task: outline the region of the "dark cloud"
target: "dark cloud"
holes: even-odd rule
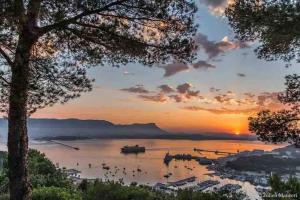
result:
[[[180,95],[176,95],[178,94],[174,95],[171,95],[168,97],[174,100],[178,103],[182,102],[184,100],[182,96]]]
[[[221,91],[222,90],[214,87],[212,87],[208,90],[211,92],[212,92],[212,93]]]
[[[166,84],[162,85],[161,84],[158,88],[162,91],[160,92],[167,93],[171,93],[176,91],[173,89],[173,88]]]
[[[200,91],[196,90],[198,91],[195,91],[191,90],[192,86],[190,83],[183,83],[185,84],[178,85],[176,89],[177,89],[177,92],[187,99],[192,99],[190,98],[198,97],[200,93]]]
[[[176,89],[177,89],[178,92],[182,94],[187,93],[192,86],[190,83],[183,83],[185,84],[178,85]]]
[[[176,73],[188,70],[189,68],[186,64],[182,63],[172,63],[174,64],[169,64],[165,66],[160,67],[163,68],[165,71],[164,77],[169,77],[176,74]]]
[[[271,103],[278,103],[279,105],[280,101],[278,100],[278,96],[280,93],[278,92],[264,92],[257,96],[257,104],[258,106],[262,106],[262,107],[266,106]]]
[[[246,74],[242,73],[238,73],[236,74],[240,77],[246,77]]]
[[[216,101],[217,100],[219,103],[225,103],[229,104],[230,102],[233,98],[226,95],[219,95],[214,97]]]
[[[211,64],[210,64],[206,61],[201,60],[193,64],[193,68],[198,69],[202,69],[215,68],[215,66]]]
[[[167,100],[166,96],[162,93],[157,93],[159,94],[151,95],[139,95],[138,97],[144,100],[145,101],[160,102],[166,102]]]
[[[199,69],[204,69],[215,68],[215,66],[211,64],[206,61],[202,60],[199,61],[195,63],[190,65],[183,63],[177,63],[169,64],[165,66],[160,67],[163,68],[165,71],[164,77],[169,77],[176,74],[180,72],[189,70],[190,68]]]
[[[203,48],[203,49],[206,53],[208,55],[209,59],[216,57],[223,52],[220,48],[219,50],[218,44],[213,41],[208,40],[207,36],[201,33],[200,33],[196,36],[195,40],[197,44],[198,45]]]
[[[145,89],[143,85],[138,85],[128,88],[124,88],[120,90],[123,91],[133,93],[145,94],[150,93],[147,89]]]
[[[187,91],[186,95],[184,96],[189,99],[194,97],[198,97],[200,93],[200,91],[189,91],[191,90]]]
[[[179,85],[174,89],[170,86],[166,84],[161,85],[157,87],[158,89],[159,90],[155,91],[152,92],[146,89],[145,89],[143,85],[137,85],[133,87],[120,89],[123,91],[140,94],[137,97],[146,101],[159,102],[157,103],[165,102],[169,100],[172,100],[179,103],[180,102],[186,102],[187,100],[195,98],[204,99],[204,97],[200,95],[200,91],[198,90],[192,90],[192,85],[189,83],[184,83]]]
[[[230,50],[246,48],[249,47],[246,43],[241,42],[237,41],[229,41],[228,37],[224,37],[222,41],[218,42],[209,40],[206,35],[205,35],[201,33],[197,33],[199,34],[195,37],[195,41],[198,47],[202,48],[208,56],[209,59],[214,59],[220,55],[221,55]]]

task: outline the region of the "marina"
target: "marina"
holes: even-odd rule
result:
[[[220,191],[227,191],[234,192],[242,188],[243,187],[237,184],[227,184],[223,186],[218,189]]]
[[[210,180],[206,180],[208,181],[204,181],[202,182],[197,184],[193,189],[193,191],[204,191],[206,189],[214,186],[220,184],[220,182],[218,181]]]

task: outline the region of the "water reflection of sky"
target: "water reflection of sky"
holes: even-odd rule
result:
[[[79,151],[56,144],[50,143],[32,143],[30,148],[35,148],[45,153],[54,163],[58,163],[60,167],[74,168],[81,171],[81,177],[88,178],[97,178],[115,180],[123,179],[125,183],[136,182],[143,184],[153,184],[157,182],[163,182],[174,181],[192,176],[197,176],[197,182],[209,179],[218,180],[223,184],[229,183],[236,183],[238,182],[226,179],[220,180],[219,177],[212,177],[207,174],[211,173],[203,166],[194,161],[173,161],[167,166],[163,163],[163,159],[166,153],[174,154],[185,153],[200,156],[205,156],[209,158],[216,158],[225,155],[217,155],[214,153],[203,152],[200,154],[192,149],[199,148],[209,150],[215,150],[235,153],[239,151],[251,150],[256,149],[271,150],[279,146],[271,145],[267,145],[263,143],[255,141],[215,141],[211,140],[207,141],[175,140],[106,140],[98,139],[96,140],[64,141],[64,143],[74,146],[79,147]],[[125,155],[120,153],[120,148],[126,145],[135,145],[146,146],[146,153]],[[248,183],[242,183],[243,188],[252,195],[256,194],[254,188]],[[110,167],[110,172],[101,168],[103,163]],[[173,173],[169,179],[163,177],[166,173]],[[88,167],[91,163],[91,168]],[[137,169],[141,170],[139,173]]]

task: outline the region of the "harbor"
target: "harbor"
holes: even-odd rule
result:
[[[195,177],[191,177],[184,179],[173,182],[163,183],[156,183],[153,187],[153,189],[159,191],[169,193],[175,193],[179,190],[182,189],[186,189],[191,190],[195,192],[200,192],[219,191],[227,191],[236,192],[242,188],[242,186],[238,184],[220,184],[220,181],[216,180],[207,180],[200,182],[199,182],[195,184],[194,182],[198,179]],[[187,185],[189,183],[193,183],[193,184]]]
[[[221,182],[221,183],[203,190],[212,190],[214,187],[218,188],[227,184],[241,184],[243,191],[251,191],[250,195],[255,193],[255,197],[249,199],[254,199],[257,197],[255,187],[249,183],[243,181],[222,173],[209,168],[215,166],[216,159],[228,156],[224,155],[216,155],[211,152],[203,152],[200,154],[194,151],[194,147],[209,150],[232,152],[239,150],[242,155],[250,155],[250,153],[242,153],[246,148],[249,149],[251,143],[245,141],[245,149],[242,141],[182,141],[178,144],[176,140],[122,140],[86,140],[61,142],[81,149],[79,151],[49,142],[49,144],[42,143],[42,144],[37,143],[34,147],[45,153],[54,163],[58,163],[60,168],[64,167],[67,169],[75,169],[79,171],[80,178],[73,178],[77,180],[87,179],[89,180],[100,179],[103,181],[114,181],[118,182],[121,180],[124,184],[129,185],[134,182],[140,185],[145,185],[152,187],[158,183],[164,184],[175,190],[185,188],[192,188],[197,186],[197,184],[209,180]],[[187,155],[196,156],[198,159],[176,160],[175,158],[167,165],[163,162],[167,153],[172,156],[179,155]],[[127,146],[134,146],[145,147],[145,152],[136,154],[135,153],[125,154],[121,153],[121,148]],[[193,182],[188,182],[181,186],[174,186],[168,185],[168,182],[176,182],[194,176],[198,178]],[[253,141],[253,147],[251,151],[258,148],[262,149],[269,150],[268,146],[263,144],[261,145]],[[214,163],[205,165],[197,161],[206,158]],[[256,178],[252,174],[251,177]],[[257,155],[260,152],[256,151]]]
[[[191,177],[190,177],[180,180],[173,182],[168,182],[168,185],[173,186],[182,186],[188,184],[186,183],[196,182],[194,181],[198,178],[194,176],[193,176]]]

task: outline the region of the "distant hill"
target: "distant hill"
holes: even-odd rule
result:
[[[112,123],[108,121],[102,120],[91,120],[69,119],[28,119],[28,125],[29,137],[33,139],[62,139],[69,140],[76,139],[99,138],[132,138],[141,139],[145,138],[162,139],[193,139],[197,140],[208,139],[254,139],[249,137],[238,137],[233,135],[225,134],[199,134],[177,133],[170,133],[160,128],[154,123],[138,124],[139,123],[125,125],[121,125]],[[6,138],[7,128],[7,121],[3,119],[0,119],[0,133],[2,137]]]

